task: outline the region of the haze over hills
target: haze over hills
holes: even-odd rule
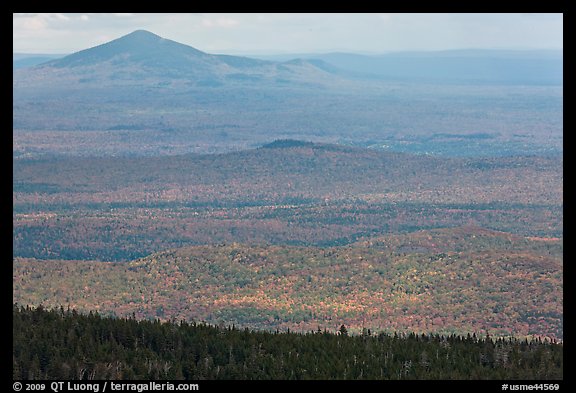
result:
[[[468,83],[516,85],[563,85],[563,52],[559,50],[470,50],[433,51],[429,52],[397,52],[378,55],[366,55],[347,53],[305,54],[294,54],[262,56],[255,57],[269,60],[284,61],[297,57],[314,62],[315,60],[325,62],[334,66],[334,71],[347,76],[366,79],[415,81],[431,81],[447,83]]]
[[[15,71],[14,78],[15,87],[29,86],[32,82],[37,85],[57,85],[65,80],[69,83],[119,83],[129,81],[148,81],[184,80],[190,83],[211,86],[215,86],[223,83],[268,81],[281,83],[293,80],[297,81],[302,78],[320,80],[324,71],[308,61],[289,61],[281,63],[235,56],[213,55],[159,36],[144,30],[137,30],[127,35],[101,45],[41,64],[22,73]]]
[[[463,83],[545,85],[563,85],[563,50],[502,50],[468,49],[437,51],[397,52],[370,55],[344,52],[287,54],[275,55],[211,55],[189,46],[172,41],[143,30],[138,30],[126,36],[102,45],[72,54],[60,62],[53,62],[45,65],[58,67],[88,65],[121,57],[130,61],[150,66],[149,72],[161,73],[156,67],[162,66],[166,75],[191,75],[190,65],[205,65],[204,70],[221,62],[229,66],[243,69],[280,63],[291,64],[305,63],[336,75],[361,79],[398,80],[406,81],[415,80],[451,83]],[[13,69],[35,66],[66,56],[53,54],[13,54]]]
[[[46,54],[37,54],[13,53],[13,69],[25,68],[35,66],[49,61],[58,58],[64,57],[66,55]]]
[[[298,139],[422,153],[457,155],[557,154],[562,151],[562,86],[557,84],[525,83],[513,78],[524,73],[515,67],[506,68],[509,79],[491,82],[466,79],[447,81],[438,72],[448,75],[466,74],[485,75],[496,67],[468,53],[447,68],[438,64],[428,68],[429,61],[452,62],[452,57],[428,57],[421,61],[407,55],[398,57],[407,64],[395,64],[392,56],[377,60],[409,73],[403,78],[379,76],[375,79],[351,75],[343,61],[308,59],[294,59],[278,62],[234,56],[209,54],[148,32],[139,30],[111,42],[33,67],[18,69],[13,72],[13,119],[15,155],[151,155],[224,152],[256,147],[277,139]],[[531,61],[524,59],[517,62],[530,68]],[[361,58],[368,67],[381,67]],[[534,72],[541,77],[540,69],[537,65]]]
[[[472,83],[535,84],[553,85],[562,84],[563,52],[558,50],[524,51],[498,50],[459,50],[428,52],[398,52],[372,56],[348,53],[306,54],[258,56],[251,57],[209,54],[144,30],[137,30],[127,35],[106,43],[68,55],[37,55],[13,54],[14,68],[24,68],[18,63],[28,59],[30,65],[44,59],[59,58],[36,65],[32,70],[14,73],[15,86],[26,86],[26,80],[32,77],[35,83],[53,83],[50,78],[65,78],[65,73],[56,73],[56,69],[86,67],[69,73],[76,75],[92,72],[94,79],[110,79],[118,81],[126,78],[136,80],[154,76],[163,78],[189,79],[216,78],[213,83],[240,81],[247,77],[249,82],[256,82],[260,79],[286,83],[282,78],[298,78],[312,72],[317,80],[321,75],[328,79],[341,75],[393,80],[440,81]],[[82,83],[89,82],[81,78]]]

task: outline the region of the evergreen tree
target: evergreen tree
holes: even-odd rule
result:
[[[71,311],[36,309],[13,306],[13,379],[186,379],[190,380],[211,379],[501,379],[563,379],[563,344],[549,341],[470,339],[458,336],[386,335],[350,335],[343,324],[336,334],[324,330],[323,334],[274,333],[216,327],[208,325],[126,319],[102,318],[96,313],[84,315]]]

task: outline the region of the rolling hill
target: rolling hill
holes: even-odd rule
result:
[[[13,178],[13,250],[15,256],[73,259],[128,260],[165,249],[191,245],[237,242],[254,244],[329,245],[348,244],[363,236],[393,232],[404,232],[430,228],[475,225],[529,236],[562,237],[563,207],[562,159],[557,157],[513,157],[470,159],[442,158],[298,141],[272,142],[260,148],[226,154],[149,157],[69,157],[54,159],[20,159],[14,161]]]
[[[563,338],[562,298],[563,294],[562,241],[533,239],[472,227],[460,227],[373,238],[343,247],[321,248],[311,247],[224,245],[188,247],[164,251],[129,262],[104,263],[93,261],[48,261],[14,258],[13,300],[21,305],[68,306],[83,311],[96,310],[104,314],[166,319],[202,320],[215,324],[221,323],[260,329],[307,331],[323,328],[335,329],[343,323],[356,333],[367,327],[373,331],[460,334],[475,332],[482,335],[527,337],[532,335]]]
[[[208,202],[217,199],[228,202],[253,200],[276,202],[283,196],[310,198],[318,202],[325,200],[366,200],[377,199],[393,202],[416,200],[424,202],[449,203],[476,203],[490,201],[525,203],[562,203],[562,157],[447,158],[400,153],[330,144],[285,140],[279,140],[255,149],[223,154],[191,154],[155,157],[70,157],[14,160],[15,192],[25,195],[46,190],[47,198],[56,202],[57,197],[71,193],[90,199],[98,194],[103,197],[121,192],[135,196],[121,198],[126,202],[136,202],[142,192],[156,192],[148,196],[149,202],[190,201]],[[179,195],[160,193],[170,189],[180,190]]]

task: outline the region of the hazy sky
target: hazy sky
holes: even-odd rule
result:
[[[341,51],[364,53],[379,53],[408,50],[438,50],[467,48],[540,49],[563,49],[563,14],[360,14],[337,13],[319,14],[156,14],[78,14],[48,13],[42,14],[22,13],[13,15],[13,53],[70,53],[107,42],[138,29],[148,30],[163,37],[177,41],[210,53],[241,53],[245,54],[326,52]]]

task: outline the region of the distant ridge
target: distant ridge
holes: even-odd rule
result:
[[[262,148],[267,149],[278,149],[298,147],[311,147],[315,145],[313,142],[309,142],[305,141],[290,139],[280,139],[264,145],[263,144]]]
[[[333,68],[324,68],[321,63],[317,63],[317,67],[346,76],[365,79],[396,80],[443,81],[480,83],[547,85],[561,85],[563,81],[563,50],[500,50],[462,49],[460,50],[396,52],[378,55],[365,55],[353,53],[318,53],[257,56],[263,59],[281,61],[286,61],[296,58],[306,59],[311,62],[321,61]]]
[[[13,53],[13,70],[35,66],[49,61],[64,57],[66,55],[60,54],[33,54]]]
[[[286,153],[291,154],[290,150],[293,149],[306,148],[314,150],[316,152],[332,152],[343,153],[347,155],[357,155],[357,157],[372,156],[375,152],[374,150],[339,144],[334,143],[314,142],[302,140],[288,139],[279,139],[264,145],[255,150],[279,150],[286,151]],[[390,152],[379,152],[390,159],[398,154]],[[283,152],[278,152],[278,156],[281,156]]]

